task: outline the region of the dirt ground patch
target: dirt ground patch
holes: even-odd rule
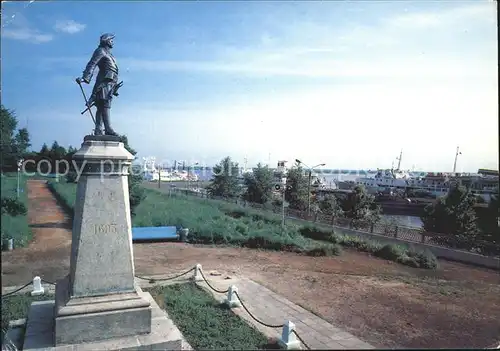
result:
[[[136,271],[137,275],[150,275],[176,273],[188,269],[200,262],[206,271],[216,270],[224,274],[234,274],[248,277],[377,347],[434,348],[482,348],[500,341],[500,278],[499,272],[440,260],[440,268],[436,271],[416,269],[375,258],[363,253],[346,251],[339,257],[310,257],[289,253],[264,251],[225,247],[196,246],[178,243],[134,244]],[[21,285],[38,275],[49,281],[60,279],[68,273],[71,236],[70,222],[43,183],[29,181],[28,186],[29,206],[28,211],[30,222],[33,226],[34,240],[28,248],[2,253],[2,286]]]

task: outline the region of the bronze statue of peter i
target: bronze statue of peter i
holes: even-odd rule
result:
[[[102,124],[104,124],[104,134],[107,135],[117,136],[117,134],[112,128],[110,122],[110,112],[113,96],[118,96],[118,89],[122,86],[123,82],[118,83],[118,67],[115,59],[111,51],[114,41],[114,34],[107,33],[100,36],[100,43],[98,47],[94,52],[84,71],[81,78],[77,79],[78,83],[84,82],[89,84],[92,79],[93,73],[96,67],[100,69],[90,98],[88,102],[88,107],[95,105],[97,109],[95,123],[94,135],[103,135]]]

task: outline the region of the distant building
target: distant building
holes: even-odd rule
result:
[[[499,175],[499,171],[497,170],[479,169],[477,173],[481,175],[490,176],[494,176],[498,177]]]

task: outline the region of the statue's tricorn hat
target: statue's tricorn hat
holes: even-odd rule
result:
[[[107,41],[111,39],[114,39],[115,35],[111,33],[104,33],[106,34],[102,34],[100,38],[100,42],[102,43]]]

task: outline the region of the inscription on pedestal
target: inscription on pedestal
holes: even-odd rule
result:
[[[116,196],[115,192],[112,191],[108,192],[100,191],[96,191],[98,192],[94,193],[93,197],[99,198],[99,199],[107,201],[113,201],[117,199]]]
[[[115,224],[95,224],[93,225],[94,229],[94,233],[97,234],[104,234],[117,233],[117,225]]]

